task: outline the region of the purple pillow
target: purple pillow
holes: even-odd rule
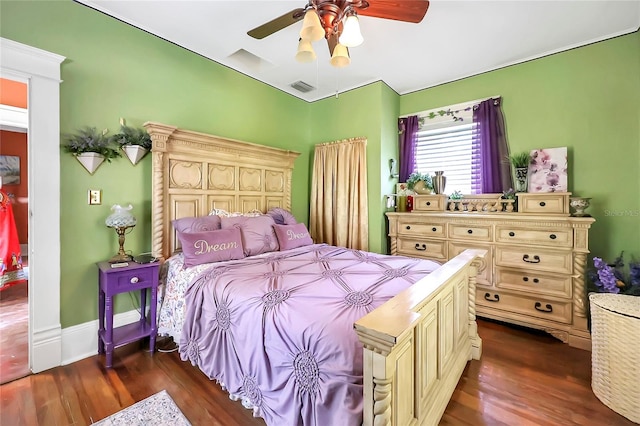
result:
[[[184,232],[178,233],[184,255],[184,266],[187,267],[195,266],[200,264],[230,260],[243,259],[244,255],[240,230],[231,228],[231,229],[208,231],[188,233]]]
[[[313,244],[313,241],[304,223],[300,223],[293,225],[280,225],[276,224],[273,226],[278,240],[279,246],[281,251]]]
[[[221,228],[220,221],[220,217],[216,216],[204,216],[200,217],[187,217],[173,220],[172,223],[175,230],[179,233],[188,232],[188,233],[195,232],[219,230]]]
[[[284,209],[280,208],[271,208],[266,214],[270,216],[274,219],[275,223],[281,225],[293,225],[298,223],[295,217],[288,211]]]
[[[232,217],[225,217],[221,218],[221,229],[238,228],[240,229],[245,256],[250,256],[278,250],[278,242],[273,229],[274,222],[273,217],[266,215],[251,217],[244,216]]]

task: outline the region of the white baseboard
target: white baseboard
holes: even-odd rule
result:
[[[96,320],[70,327],[62,329],[62,365],[66,365],[98,354],[98,332],[99,326],[97,318]],[[118,327],[124,325],[136,322],[140,320],[140,314],[135,310],[114,315],[114,327]]]

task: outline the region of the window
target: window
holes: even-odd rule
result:
[[[421,126],[416,137],[415,160],[415,169],[422,173],[432,174],[437,170],[442,170],[447,178],[445,192],[450,195],[453,191],[459,191],[464,194],[473,194],[481,192],[480,171],[480,153],[479,144],[473,140],[474,125],[473,121],[472,104],[468,103],[447,107],[421,114]]]

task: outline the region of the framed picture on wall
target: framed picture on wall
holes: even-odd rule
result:
[[[567,147],[560,147],[558,148],[536,149],[530,152],[531,159],[529,167],[528,188],[528,192],[568,192],[568,178]]]
[[[3,185],[7,185],[20,184],[20,157],[16,156],[0,155],[0,176]]]

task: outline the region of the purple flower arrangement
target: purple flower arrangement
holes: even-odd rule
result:
[[[596,287],[598,292],[616,293],[640,296],[640,262],[630,262],[628,275],[625,276],[624,270],[623,251],[618,258],[616,258],[613,264],[608,264],[598,257],[593,258],[595,269],[588,272],[589,277],[591,281]]]

